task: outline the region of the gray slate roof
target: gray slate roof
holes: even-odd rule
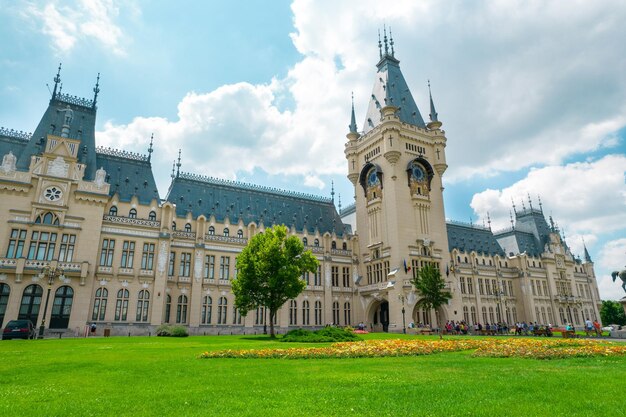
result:
[[[106,181],[110,184],[110,197],[117,193],[120,201],[129,202],[134,194],[136,195],[140,204],[148,205],[154,199],[159,202],[160,198],[149,160],[146,156],[111,149],[97,148],[97,152],[96,157],[97,165],[96,169],[102,167],[107,173]]]
[[[190,210],[194,218],[203,215],[208,218],[213,214],[219,223],[228,218],[230,223],[237,223],[241,217],[245,225],[252,221],[267,226],[274,224],[284,224],[289,227],[294,226],[298,232],[306,229],[310,233],[314,233],[317,228],[321,234],[334,231],[339,237],[349,232],[349,226],[343,224],[331,199],[254,185],[228,181],[181,172],[171,183],[166,200],[176,204],[176,212],[179,217],[185,217]]]
[[[397,115],[402,122],[424,128],[425,124],[418,108],[401,71],[399,65],[399,61],[393,56],[385,53],[377,65],[378,70],[374,84],[369,104],[363,129],[364,133],[366,133],[379,124],[381,119],[381,115],[380,110],[387,105],[392,105],[398,107]]]
[[[474,251],[480,254],[493,256],[498,255],[503,256],[504,252],[502,248],[498,243],[490,229],[475,225],[465,224],[457,222],[447,222],[446,225],[448,238],[449,250],[458,249],[464,252],[469,252]]]

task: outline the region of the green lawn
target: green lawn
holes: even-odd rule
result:
[[[449,353],[418,357],[299,360],[261,359],[196,359],[202,351],[232,348],[293,347],[261,336],[207,336],[183,338],[105,338],[0,342],[0,416],[236,416],[450,416],[611,416],[626,415],[621,393],[626,371],[626,357],[555,360],[473,358],[470,352]],[[374,334],[368,338],[401,337],[415,338],[411,336]]]

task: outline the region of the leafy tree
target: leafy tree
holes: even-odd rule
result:
[[[621,304],[615,301],[608,300],[604,300],[601,307],[600,312],[601,319],[603,324],[606,325],[613,324],[626,325],[626,316],[623,309]]]
[[[306,285],[301,276],[306,272],[313,272],[317,271],[319,263],[310,251],[304,251],[304,246],[296,236],[287,236],[288,230],[286,226],[281,225],[267,229],[262,233],[255,235],[237,258],[237,277],[232,283],[232,290],[235,295],[235,305],[244,317],[249,311],[262,306],[269,310],[270,333],[271,337],[275,337],[273,322],[279,308],[288,300],[297,297],[304,289]]]
[[[432,265],[428,265],[416,270],[415,276],[411,281],[418,293],[419,297],[416,305],[428,310],[432,309],[436,310],[440,307],[448,302],[452,297],[451,293],[445,288],[445,282],[441,276],[439,269]],[[437,327],[440,327],[440,323],[437,323]]]

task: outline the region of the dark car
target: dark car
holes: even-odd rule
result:
[[[33,324],[30,320],[12,320],[7,323],[7,325],[3,331],[2,338],[4,340],[8,340],[16,338],[27,339],[34,339],[36,334],[35,328]]]

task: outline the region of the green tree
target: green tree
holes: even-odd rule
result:
[[[244,317],[249,311],[262,306],[269,310],[270,336],[275,337],[273,322],[279,308],[288,300],[296,297],[304,290],[306,283],[300,278],[306,272],[313,272],[317,271],[319,263],[310,251],[305,251],[303,245],[296,236],[287,236],[288,230],[286,226],[280,225],[267,229],[251,238],[248,244],[237,258],[237,277],[232,283],[232,290],[235,295],[235,305]]]
[[[621,304],[615,301],[608,300],[604,300],[601,307],[600,312],[601,319],[603,324],[606,325],[613,324],[626,325],[626,316],[623,309]]]
[[[416,270],[415,276],[411,281],[417,291],[419,298],[416,305],[428,310],[432,309],[436,310],[440,307],[448,302],[452,297],[451,293],[445,288],[446,284],[441,275],[439,269],[432,265],[428,265]],[[438,321],[436,327],[441,328]]]

